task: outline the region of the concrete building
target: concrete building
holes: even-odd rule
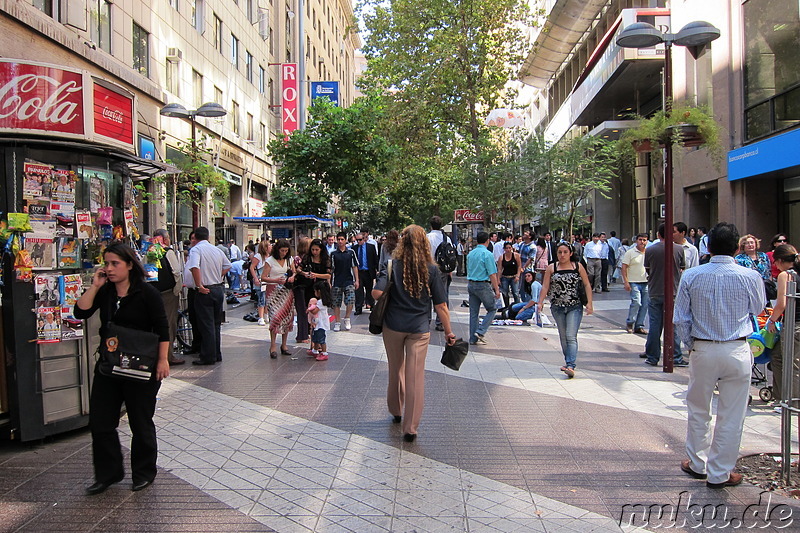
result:
[[[704,148],[676,148],[674,179],[674,217],[692,226],[709,226],[721,220],[737,223],[742,233],[752,233],[766,240],[779,230],[800,236],[796,204],[800,167],[797,152],[797,126],[800,121],[800,73],[795,49],[800,39],[800,23],[797,1],[711,0],[700,2],[684,0],[543,0],[532,3],[547,13],[519,77],[537,88],[547,103],[547,116],[538,126],[554,142],[568,134],[585,132],[613,139],[633,124],[631,114],[647,116],[663,107],[664,46],[630,50],[616,45],[618,33],[636,21],[649,22],[663,31],[677,33],[688,21],[707,21],[721,30],[720,38],[702,47],[673,47],[673,99],[676,104],[708,105],[722,129],[722,145],[728,155],[721,165],[715,165]],[[616,230],[622,237],[655,228],[662,217],[663,173],[650,165],[649,156],[640,155],[635,172],[615,179],[611,201],[597,195],[584,207],[594,230]]]

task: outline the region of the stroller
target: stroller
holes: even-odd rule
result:
[[[766,322],[770,315],[771,309],[767,309],[757,317],[753,317],[754,333],[749,336],[747,340],[754,358],[751,373],[751,385],[759,387],[759,398],[766,403],[771,402],[774,398],[772,385],[767,385],[766,369],[770,369],[771,353],[779,337],[780,329],[780,323],[776,323],[777,333],[770,333],[766,328]],[[748,403],[752,402],[752,397]]]

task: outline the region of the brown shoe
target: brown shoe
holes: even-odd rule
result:
[[[728,480],[721,483],[712,483],[707,481],[706,485],[708,488],[717,489],[721,489],[727,487],[731,487],[736,486],[742,483],[743,479],[743,475],[741,474],[732,472],[729,476]]]
[[[626,325],[626,331],[628,334],[632,334],[633,332],[633,325]]]
[[[707,479],[707,474],[695,472],[691,467],[690,459],[686,459],[681,462],[681,470],[686,473],[692,477],[696,479]]]
[[[639,334],[647,335],[647,330],[643,328],[638,328],[636,329],[635,329],[634,333]]]

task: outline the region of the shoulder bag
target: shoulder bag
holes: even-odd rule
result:
[[[105,337],[98,348],[101,358],[100,370],[103,374],[139,381],[150,381],[158,359],[159,337],[156,333],[120,326],[109,320],[105,328]],[[110,318],[116,313],[110,313]]]
[[[578,295],[581,302],[582,306],[588,305],[588,298],[583,281],[583,279],[580,274],[580,265],[579,263],[575,265],[575,269],[578,274],[579,283],[577,289]]]
[[[372,308],[369,319],[369,332],[373,334],[381,334],[386,311],[390,298],[390,293],[393,286],[392,275],[393,265],[393,261],[389,260],[387,264],[387,283],[381,295],[375,303]]]

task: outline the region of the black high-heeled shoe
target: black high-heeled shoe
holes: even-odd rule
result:
[[[402,419],[401,415],[395,415],[393,418],[393,423],[398,424],[396,423],[400,423]]]
[[[408,433],[404,434],[404,441],[406,442],[413,443],[416,437],[416,434],[413,434]]]
[[[293,352],[283,347],[281,347],[280,350],[282,355],[291,355]]]

